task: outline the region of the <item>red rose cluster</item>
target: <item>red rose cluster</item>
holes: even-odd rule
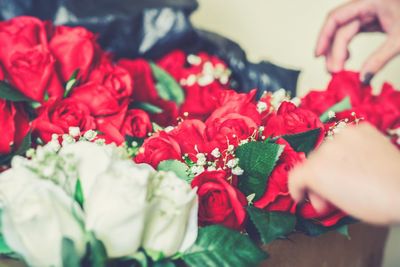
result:
[[[347,97],[350,101],[350,107],[335,113],[327,124],[327,129],[338,121],[349,120],[349,121],[360,120],[364,120],[370,123],[379,129],[383,134],[391,136],[394,143],[400,146],[400,91],[394,89],[394,87],[388,83],[384,84],[380,92],[375,94],[371,86],[360,83],[359,74],[355,72],[343,71],[333,75],[327,89],[323,91],[312,91],[305,96],[301,102],[301,107],[310,110],[319,116],[333,106]]]
[[[258,200],[253,203],[255,207],[270,211],[296,212],[296,204],[292,199],[288,191],[288,173],[294,165],[304,160],[306,155],[302,152],[297,152],[280,136],[297,134],[316,129],[320,130],[316,147],[325,135],[324,126],[316,114],[306,109],[300,108],[288,101],[281,101],[278,107],[274,107],[274,95],[267,94],[257,102],[254,90],[248,94],[242,94],[229,90],[218,90],[214,95],[213,110],[208,116],[203,112],[200,118],[183,120],[178,126],[156,133],[151,137],[146,139],[135,160],[139,163],[148,163],[156,168],[162,161],[174,159],[184,162],[190,167],[189,172],[193,177],[192,186],[197,187],[200,201],[199,214],[200,225],[221,224],[234,229],[242,230],[246,220],[246,207],[250,201],[238,188],[243,171],[238,165],[235,150],[240,146],[249,142],[271,139],[276,139],[276,143],[283,146],[283,150],[275,167],[268,179],[264,193]],[[312,208],[308,203],[300,207],[300,215],[317,220],[325,226],[332,226],[345,215],[334,209],[328,214],[319,215],[314,212],[310,217]]]
[[[143,138],[152,131],[152,127],[149,115],[142,110],[135,108],[133,103],[141,91],[147,91],[148,85],[143,81],[136,81],[130,70],[112,61],[112,57],[101,49],[96,41],[96,35],[81,27],[54,26],[48,22],[44,22],[32,17],[20,17],[0,23],[0,37],[2,41],[0,52],[0,78],[13,88],[23,94],[26,98],[35,102],[34,118],[29,128],[29,119],[21,104],[1,99],[0,103],[3,107],[0,111],[0,126],[7,129],[7,136],[0,141],[0,154],[6,154],[11,152],[12,147],[17,147],[25,135],[31,130],[34,137],[46,142],[51,139],[52,134],[67,134],[70,127],[78,127],[83,132],[90,130],[99,130],[100,136],[111,142],[122,143],[127,135]],[[142,69],[150,65],[146,62],[131,60],[130,64],[136,68]],[[152,79],[152,73],[143,71],[143,78],[146,74],[148,79]]]
[[[379,95],[373,95],[371,86],[362,86],[357,73],[343,72],[334,75],[326,91],[312,91],[302,99],[300,105],[280,91],[274,94],[266,93],[257,101],[255,89],[245,95],[229,89],[230,72],[225,63],[216,57],[202,52],[196,55],[190,55],[178,50],[169,53],[155,63],[140,59],[124,59],[114,60],[112,55],[102,50],[96,40],[96,35],[81,27],[55,26],[32,17],[19,17],[0,23],[0,127],[2,135],[0,139],[0,166],[22,147],[26,136],[32,135],[34,142],[49,142],[56,133],[58,137],[68,133],[72,126],[83,134],[90,130],[96,130],[98,138],[121,144],[129,140],[144,139],[143,145],[134,149],[136,163],[147,163],[157,168],[165,161],[174,160],[184,167],[192,186],[197,188],[199,199],[199,221],[201,225],[221,224],[234,229],[243,230],[249,217],[247,206],[270,212],[284,212],[326,227],[334,226],[346,215],[333,207],[324,214],[317,214],[309,202],[300,205],[294,202],[288,191],[288,174],[294,166],[306,160],[306,153],[319,146],[326,136],[330,136],[343,124],[357,123],[363,120],[368,121],[392,138],[395,143],[400,144],[400,93],[386,83]],[[258,153],[261,160],[246,169],[239,158],[240,150],[253,143],[273,150],[274,156]],[[254,181],[255,177],[265,181],[261,186],[245,191],[244,178]],[[273,161],[265,176],[261,170],[264,158]],[[257,157],[256,152],[245,154],[250,158]],[[254,177],[246,177],[252,168]]]

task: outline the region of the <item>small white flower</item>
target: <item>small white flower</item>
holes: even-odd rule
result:
[[[53,140],[51,141],[45,146],[56,152],[61,148],[61,146],[59,142],[57,141],[59,140]]]
[[[199,166],[195,165],[196,166],[192,166],[190,170],[191,170],[192,174],[195,175],[195,176],[200,174],[204,172],[205,170],[205,168],[203,166]]]
[[[335,117],[336,115],[334,111],[330,110],[329,112],[328,110],[328,118],[331,119]]]
[[[172,131],[173,129],[174,131],[174,127],[172,126],[168,126],[164,129],[165,133],[166,131],[167,133]]]
[[[58,136],[59,138],[58,134],[54,134],[56,133],[52,134],[51,139],[54,140],[58,140]]]
[[[221,76],[219,80],[221,84],[227,84],[229,81],[229,76],[223,75],[225,76]]]
[[[210,62],[205,62],[203,66],[203,73],[206,74],[213,74],[214,71],[214,67],[212,63]]]
[[[244,172],[243,168],[242,170],[239,166],[236,167],[232,169],[232,174],[239,176],[243,174]]]
[[[73,136],[71,137],[76,137],[80,136],[80,128],[78,127],[69,127],[69,135]]]
[[[212,156],[216,158],[219,158],[221,155],[220,150],[219,152],[219,148],[215,148],[211,153]]]
[[[187,62],[191,64],[192,65],[196,65],[196,66],[202,63],[200,62],[202,61],[200,57],[196,55],[191,54],[187,56]]]
[[[189,75],[186,81],[187,86],[193,86],[196,82],[197,79],[195,75],[194,74],[190,74],[192,75]]]
[[[239,162],[239,159],[237,158],[233,158],[235,159],[230,159],[227,163],[226,165],[227,167],[232,169],[233,168],[237,166]]]
[[[133,148],[134,147],[137,147],[138,146],[138,142],[134,141],[133,140],[131,144]]]
[[[239,143],[239,145],[243,145],[248,143],[249,142],[246,138],[245,140],[241,140]]]
[[[261,102],[261,101],[257,103],[257,111],[260,113],[264,112],[267,108],[267,104],[265,102]]]
[[[91,141],[95,139],[97,135],[97,132],[92,130],[89,130],[85,132],[84,137],[86,139],[89,141]]]
[[[206,161],[207,163],[206,159],[205,154],[201,153],[199,153],[195,156],[197,157],[197,161],[196,163],[197,165],[202,166],[206,165]]]
[[[255,193],[248,195],[246,198],[249,204],[253,203],[253,201],[256,195]]]
[[[201,86],[205,86],[209,85],[214,82],[214,77],[211,75],[208,74],[206,75],[201,76],[198,80],[198,84]]]
[[[233,145],[229,145],[227,149],[230,153],[231,152],[234,150],[234,146]]]

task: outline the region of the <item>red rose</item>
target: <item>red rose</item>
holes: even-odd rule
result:
[[[145,140],[139,152],[141,152],[136,156],[135,161],[137,163],[147,163],[156,168],[161,161],[168,160],[172,159],[181,160],[181,156],[182,156],[180,147],[177,141],[166,132],[158,132],[151,137]]]
[[[54,59],[48,51],[42,46],[36,46],[28,49],[17,51],[10,56],[10,67],[6,70],[8,71],[9,79],[14,86],[26,96],[32,99],[40,102],[43,100],[46,90],[50,96],[61,97],[64,90],[54,70]]]
[[[131,136],[139,138],[145,138],[152,130],[152,125],[149,117],[147,113],[141,110],[137,109],[133,109],[128,111],[125,118],[121,128],[121,134],[124,136],[128,135]]]
[[[151,120],[164,127],[175,125],[177,124],[178,110],[177,104],[173,101],[169,101],[158,98],[159,99],[152,100],[151,103],[152,104],[158,107],[163,111],[159,113],[151,113],[150,116]]]
[[[106,59],[103,59],[102,63],[90,73],[89,80],[100,84],[114,91],[114,95],[115,95],[118,101],[122,101],[130,99],[132,97],[133,89],[133,84],[131,76],[129,72],[124,68],[117,65],[114,65]]]
[[[243,94],[238,93],[232,90],[222,90],[218,96],[219,101],[218,108],[212,113],[208,119],[208,121],[212,121],[215,119],[223,117],[228,114],[235,113],[251,118],[257,125],[261,125],[261,117],[259,113],[255,104],[255,100],[256,90],[252,90],[251,92]]]
[[[321,129],[321,133],[319,143],[321,142],[324,136],[324,127],[322,123],[318,117],[312,112],[308,110],[301,108],[296,107],[293,103],[284,101],[280,106],[276,114],[272,114],[267,117],[265,123],[265,129],[263,135],[267,137],[273,137],[290,134],[295,134],[319,128]]]
[[[197,153],[203,153],[208,152],[207,142],[205,134],[205,125],[202,121],[196,120],[185,120],[169,133],[179,143],[181,150],[181,154],[188,154],[193,160]]]
[[[211,172],[205,172],[195,177],[192,183],[192,187],[198,187],[197,193],[199,198],[199,211],[198,216],[200,225],[220,224],[230,228],[240,230],[243,226],[246,217],[246,213],[244,207],[247,206],[247,201],[244,195],[226,181],[226,174],[222,171],[215,171]]]
[[[180,50],[174,50],[166,55],[157,62],[157,66],[158,65],[165,70],[178,81],[182,78],[184,74],[183,73],[185,69],[186,59],[186,54],[184,51]]]
[[[300,107],[304,109],[309,110],[313,112],[317,115],[320,116],[330,108],[342,100],[343,99],[338,99],[338,97],[334,91],[311,91],[306,95],[302,98]]]
[[[232,145],[236,146],[241,142],[239,141],[247,139],[252,135],[257,136],[258,126],[251,118],[236,113],[232,113],[222,117],[211,120],[207,120],[206,125],[206,133],[208,140],[213,141],[217,143],[216,147],[222,146],[227,147],[228,145]]]
[[[5,78],[7,80],[26,96],[37,101],[42,101],[46,90],[50,96],[60,97],[63,93],[63,87],[55,72],[54,65],[55,61],[48,48],[48,36],[47,25],[38,19],[31,17],[19,17],[8,21],[0,23],[0,40],[2,40],[2,48],[0,52],[0,60],[4,66]]]
[[[294,213],[295,211],[295,204],[289,193],[288,186],[288,174],[291,169],[297,164],[305,160],[305,154],[294,151],[292,147],[285,140],[281,138],[277,140],[277,144],[283,145],[284,149],[278,161],[276,166],[268,179],[265,192],[261,198],[254,203],[255,207],[272,211],[282,211]]]
[[[1,81],[5,79],[5,75],[3,69],[3,68],[0,63],[0,81]]]
[[[126,106],[127,101],[120,103],[116,94],[115,90],[109,88],[101,84],[94,82],[88,82],[77,87],[73,89],[70,97],[87,105],[94,116],[106,116],[115,114],[120,112],[123,106]]]
[[[371,93],[372,89],[370,85],[366,86],[361,83],[359,77],[359,73],[347,71],[342,71],[332,75],[332,78],[330,82],[326,91],[311,91],[302,99],[301,103],[301,107],[312,111],[318,115],[321,115],[331,107],[342,100],[346,97],[350,97],[350,100],[353,107],[357,106],[363,102],[367,101],[368,102],[371,97]]]
[[[34,47],[38,45],[43,45],[46,50],[48,46],[48,38],[47,23],[43,22],[37,18],[25,16],[21,16],[0,23],[0,40],[2,40],[0,54],[0,61],[3,61],[4,66],[7,68],[10,66],[9,59],[12,54],[16,51],[27,49]]]
[[[57,61],[57,68],[63,80],[66,81],[70,78],[75,70],[79,69],[79,76],[84,80],[86,79],[89,72],[101,55],[101,51],[96,41],[96,36],[91,32],[82,27],[76,27],[58,26],[53,36],[50,41],[50,49]]]
[[[13,149],[18,148],[22,141],[29,131],[30,126],[29,123],[29,118],[23,108],[20,104],[11,102],[1,99],[0,100],[0,129],[2,129],[1,133],[0,144],[0,155],[3,155],[11,153]]]
[[[187,118],[191,119],[195,119],[206,120],[215,109],[219,107],[219,99],[220,91],[225,89],[215,83],[211,84],[211,85],[204,87],[198,85],[194,85],[189,88],[185,89],[185,101],[180,108],[181,112],[179,112],[183,115],[187,112]]]
[[[336,224],[342,219],[347,216],[346,214],[336,208],[332,206],[329,206],[324,213],[317,213],[313,207],[312,206],[310,202],[307,202],[301,206],[298,210],[299,210],[299,215],[305,219],[311,220],[316,223],[320,224],[326,227],[330,227],[335,225]]]
[[[150,103],[154,100],[158,98],[158,93],[154,82],[151,68],[148,62],[142,59],[131,60],[127,59],[123,59],[118,62],[118,65],[126,69],[130,74],[133,81],[134,90],[133,91],[133,100],[140,102],[146,102]]]
[[[96,123],[90,112],[89,108],[83,103],[77,100],[70,98],[66,99],[60,100],[52,99],[46,102],[43,106],[38,109],[38,117],[33,122],[33,130],[34,134],[46,142],[50,141],[53,133],[60,134],[68,133],[70,127],[79,127],[82,132],[89,130],[96,130]]]

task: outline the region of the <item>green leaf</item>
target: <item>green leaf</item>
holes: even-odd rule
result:
[[[358,221],[351,217],[345,217],[339,221],[336,225],[330,227],[326,227],[322,225],[317,221],[309,220],[307,220],[298,216],[296,228],[297,230],[302,232],[309,236],[311,236],[315,237],[330,231],[335,231],[341,227],[345,225],[351,224],[356,222]]]
[[[107,259],[107,255],[105,247],[103,243],[99,240],[98,240],[93,232],[89,232],[88,234],[89,246],[89,260],[91,264],[91,266],[102,267],[106,267]]]
[[[343,225],[336,229],[337,232],[344,236],[348,239],[350,240],[351,238],[349,232],[348,225]]]
[[[32,102],[33,100],[27,97],[19,91],[11,86],[11,85],[3,81],[0,81],[0,98],[14,102]]]
[[[258,200],[263,194],[265,192],[267,181],[277,162],[283,150],[283,146],[273,143],[255,142],[252,142],[239,146],[236,151],[236,155],[239,159],[239,165],[244,171],[243,175],[239,177],[239,188],[246,196],[255,193],[254,200]]]
[[[157,86],[156,87],[158,94],[162,99],[172,101],[180,105],[184,102],[185,98],[184,92],[180,85],[177,83],[175,79],[164,70],[155,64],[150,61],[150,65],[154,76],[157,82]]]
[[[331,107],[320,116],[320,120],[325,123],[325,122],[329,121],[329,112],[331,111],[337,113],[335,112],[340,112],[351,109],[352,107],[350,97],[346,96],[348,97],[343,98],[342,100]]]
[[[74,243],[71,239],[63,237],[62,242],[62,259],[63,267],[80,267],[80,258],[78,253],[75,247]]]
[[[189,177],[187,173],[189,168],[188,167],[187,165],[177,160],[164,160],[159,163],[158,168],[157,166],[158,171],[163,171],[167,172],[169,171],[173,172],[180,178],[184,180],[189,183],[191,182],[192,178]]]
[[[68,96],[73,88],[77,85],[78,81],[77,78],[79,71],[79,69],[75,70],[69,79],[66,83],[65,87],[64,98],[68,97]]]
[[[14,252],[6,243],[2,234],[0,234],[0,255],[4,255],[13,254]]]
[[[206,227],[200,228],[198,237],[194,245],[183,254],[183,259],[186,264],[193,267],[210,267],[239,266],[243,267],[248,266],[257,266],[262,261],[268,257],[267,253],[261,250],[258,246],[254,244],[248,236],[219,225],[213,225]]]
[[[134,104],[134,108],[142,109],[143,110],[148,112],[152,114],[159,114],[163,112],[163,109],[150,103],[144,102],[138,102]]]
[[[10,162],[13,157],[17,155],[22,156],[24,156],[27,150],[31,147],[32,143],[31,136],[31,132],[28,132],[28,133],[24,138],[22,141],[21,145],[13,152],[7,155],[1,156],[0,159],[0,164],[6,164]]]
[[[296,224],[296,216],[289,213],[281,212],[275,212],[265,211],[251,206],[247,208],[248,214],[252,222],[256,228],[260,235],[262,241],[265,245],[279,238],[285,237],[294,231]]]
[[[79,178],[76,183],[75,191],[74,196],[74,198],[81,207],[83,207],[84,199],[83,191],[82,190],[82,186]]]
[[[289,135],[285,135],[281,137],[286,140],[296,152],[303,152],[307,154],[308,154],[314,149],[317,144],[318,139],[320,138],[321,131],[322,130],[318,128],[309,131],[297,134]]]

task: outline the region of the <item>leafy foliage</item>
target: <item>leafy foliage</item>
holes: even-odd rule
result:
[[[180,85],[176,82],[176,80],[172,77],[165,71],[153,63],[150,63],[154,78],[156,79],[157,83],[156,87],[158,94],[162,99],[172,101],[179,105],[181,105],[184,101],[185,97],[184,92]]]
[[[161,162],[160,162],[157,169],[159,170],[157,171],[164,171],[168,172],[169,171],[173,172],[180,178],[190,183],[192,179],[189,177],[187,173],[188,169],[187,165],[177,160],[166,160]]]
[[[187,251],[183,255],[183,259],[186,264],[190,266],[207,267],[240,266],[255,266],[268,257],[268,255],[252,242],[249,237],[238,232],[218,225],[213,225],[199,229],[199,235],[195,244]]]
[[[286,140],[296,152],[304,152],[305,154],[309,154],[315,147],[319,138],[321,133],[321,129],[317,128],[309,131],[297,134],[289,135],[285,135],[281,137]]]
[[[277,162],[283,150],[283,146],[274,143],[260,142],[251,142],[237,147],[236,155],[239,159],[239,166],[244,170],[244,174],[240,178],[238,188],[246,195],[255,194],[254,199],[255,200],[259,199],[265,191],[267,181]]]
[[[251,206],[247,208],[248,214],[252,222],[256,228],[260,236],[261,240],[264,244],[268,244],[276,239],[284,237],[294,231],[296,223],[296,216],[289,213],[283,212],[275,212],[265,211]]]
[[[32,102],[33,100],[28,98],[19,91],[11,86],[11,85],[3,81],[0,81],[0,98],[14,102]]]

